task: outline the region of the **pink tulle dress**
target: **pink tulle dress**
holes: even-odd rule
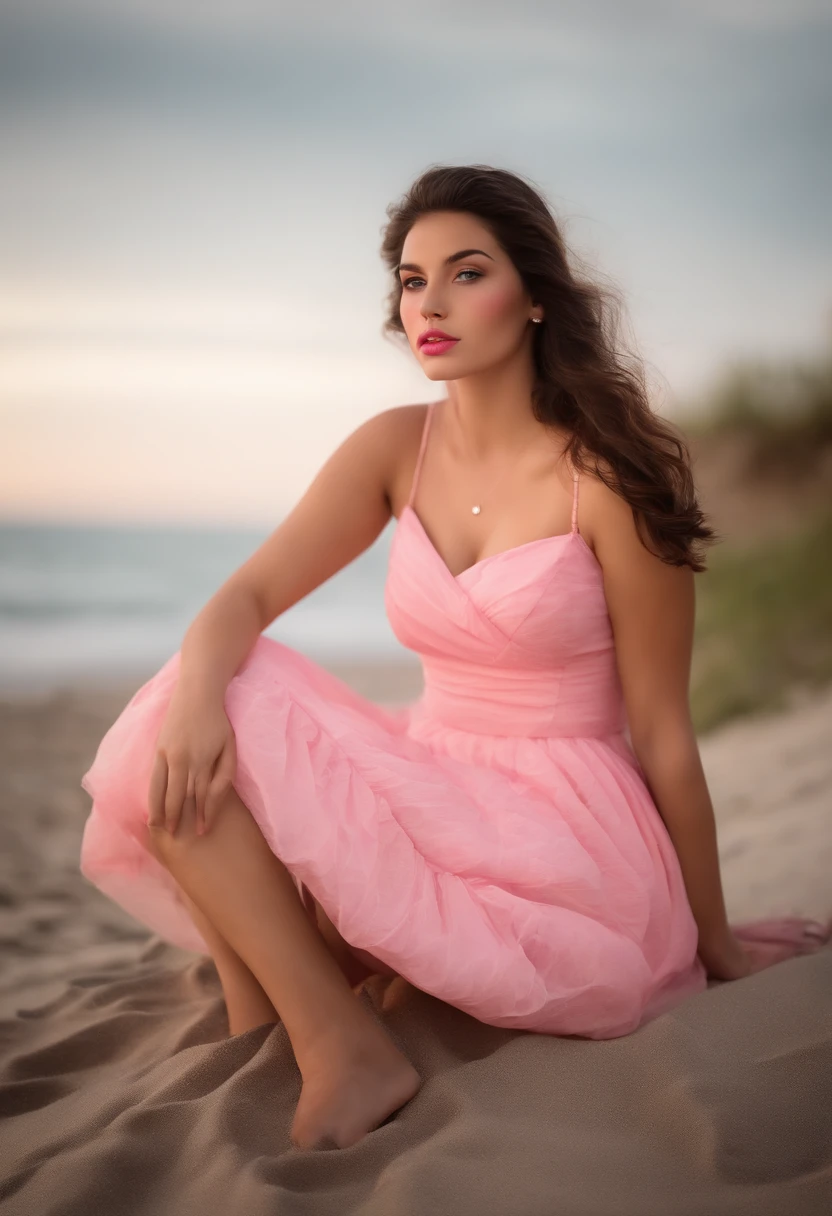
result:
[[[419,988],[491,1025],[599,1039],[624,1035],[707,986],[694,921],[676,854],[630,743],[600,565],[578,529],[578,475],[575,471],[571,530],[488,556],[454,577],[438,554],[413,507],[433,410],[428,407],[410,496],[394,532],[385,587],[385,608],[395,634],[423,663],[424,691],[411,705],[391,709],[372,702],[295,649],[261,635],[227,688],[224,704],[237,740],[236,790],[301,891],[312,892],[347,943],[370,953]],[[178,675],[179,651],[136,692],[104,737],[82,784],[93,800],[81,847],[81,871],[87,879],[162,938],[187,949],[208,952],[172,877],[146,847],[147,793],[157,737]]]

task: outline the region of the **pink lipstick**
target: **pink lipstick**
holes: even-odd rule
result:
[[[420,349],[422,353],[433,355],[437,355],[442,354],[450,350],[458,343],[459,339],[451,339],[449,340],[429,340],[422,343]]]

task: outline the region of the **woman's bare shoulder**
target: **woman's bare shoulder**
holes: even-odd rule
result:
[[[372,438],[367,441],[378,445],[385,470],[386,494],[395,513],[399,503],[405,500],[414,470],[428,409],[428,403],[409,403],[389,407],[372,416],[365,425]]]
[[[428,407],[427,403],[407,403],[388,407],[371,416],[368,421],[378,432],[393,436],[405,437],[409,433],[415,430],[419,432],[424,421]]]
[[[587,467],[579,469],[578,529],[591,549],[598,557],[604,536],[627,527],[627,521],[632,519],[631,509],[627,501],[614,489],[615,475],[612,466],[602,457],[595,453],[584,453],[583,459]]]

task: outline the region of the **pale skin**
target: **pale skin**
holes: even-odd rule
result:
[[[297,1147],[347,1147],[380,1124],[419,1091],[421,1077],[355,995],[354,986],[374,972],[394,976],[392,968],[345,942],[317,900],[313,923],[285,866],[272,852],[234,787],[235,741],[222,707],[226,687],[258,638],[271,622],[365,551],[408,500],[427,407],[408,405],[381,411],[352,432],[328,459],[291,513],[215,594],[191,624],[182,644],[180,674],[166,732],[161,733],[149,793],[148,847],[179,883],[183,898],[217,965],[233,1034],[282,1018],[302,1075],[302,1091],[290,1134]],[[445,212],[421,217],[407,234],[398,273],[403,285],[400,315],[411,350],[429,379],[448,382],[448,397],[439,403],[415,508],[438,553],[453,575],[490,554],[571,529],[572,481],[562,453],[568,436],[537,423],[531,409],[533,318],[544,316],[486,226],[473,215]],[[732,979],[779,959],[778,951],[757,946],[754,958],[729,933],[721,888],[714,818],[690,716],[688,694],[694,618],[693,571],[667,565],[643,547],[628,504],[591,473],[581,473],[579,528],[602,570],[633,746],[677,852],[700,935],[700,953],[713,974]],[[428,328],[438,328],[461,340],[445,355],[426,355],[416,340]],[[496,486],[494,509],[474,517],[469,510],[488,486]],[[205,729],[187,731],[198,716]]]

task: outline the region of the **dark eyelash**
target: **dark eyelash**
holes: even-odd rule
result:
[[[462,274],[474,274],[477,278],[482,277],[482,272],[471,269],[470,270],[466,269],[457,273]],[[418,275],[402,281],[402,287],[405,288],[413,281],[422,281]],[[467,280],[471,282],[475,280]]]

